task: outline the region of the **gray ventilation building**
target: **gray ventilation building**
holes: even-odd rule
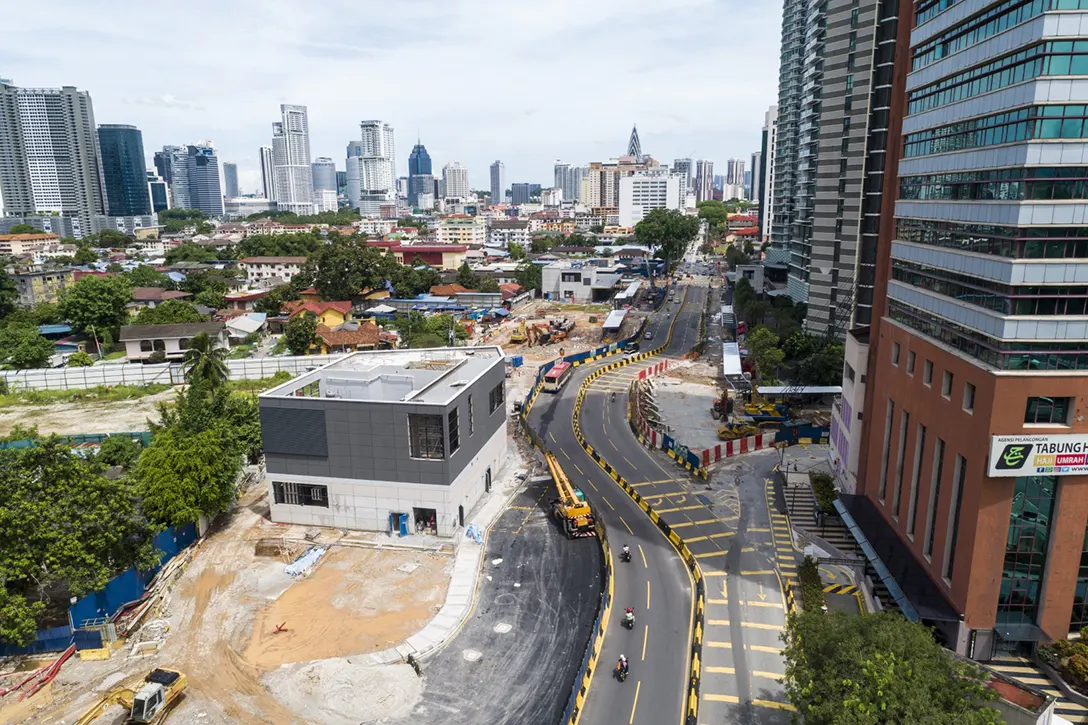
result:
[[[260,396],[260,415],[273,522],[377,531],[397,530],[403,522],[414,532],[418,523],[440,536],[452,536],[490,487],[506,458],[505,360],[500,347],[475,347],[363,352],[355,353],[270,390]]]

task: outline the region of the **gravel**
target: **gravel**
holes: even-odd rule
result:
[[[349,658],[334,658],[298,665],[284,666],[264,676],[263,683],[284,706],[295,712],[306,713],[307,720],[325,725],[355,725],[380,722],[384,719],[404,717],[410,712],[420,698],[422,682],[409,665],[371,666],[351,663]]]

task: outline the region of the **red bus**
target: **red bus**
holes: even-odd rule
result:
[[[543,389],[549,392],[559,392],[568,379],[573,375],[573,366],[567,361],[559,360],[545,375]]]

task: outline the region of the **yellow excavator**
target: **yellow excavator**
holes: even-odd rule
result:
[[[73,725],[90,725],[96,720],[111,706],[122,705],[130,711],[124,723],[145,725],[162,722],[174,705],[176,705],[187,686],[187,678],[183,673],[167,669],[155,668],[147,675],[138,690],[134,690],[130,687],[124,687],[113,690],[105,695]]]
[[[716,431],[719,439],[725,441],[734,440],[750,436],[757,435],[760,431],[757,426],[745,423],[737,422],[727,422]]]
[[[582,491],[572,485],[553,454],[549,452],[544,456],[559,496],[552,501],[552,513],[563,528],[564,532],[569,539],[595,536],[595,522],[592,510]]]
[[[520,320],[516,329],[510,333],[510,342],[513,344],[518,344],[526,342],[527,338],[527,331],[526,320]]]

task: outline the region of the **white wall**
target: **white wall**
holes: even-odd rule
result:
[[[840,399],[832,408],[832,430],[829,455],[839,489],[851,495],[857,491],[858,462],[861,445],[861,432],[865,421],[857,418],[864,408],[865,385],[868,345],[860,342],[851,334],[847,334],[844,359],[853,371],[854,380],[850,380],[845,367],[842,384],[843,391]]]

